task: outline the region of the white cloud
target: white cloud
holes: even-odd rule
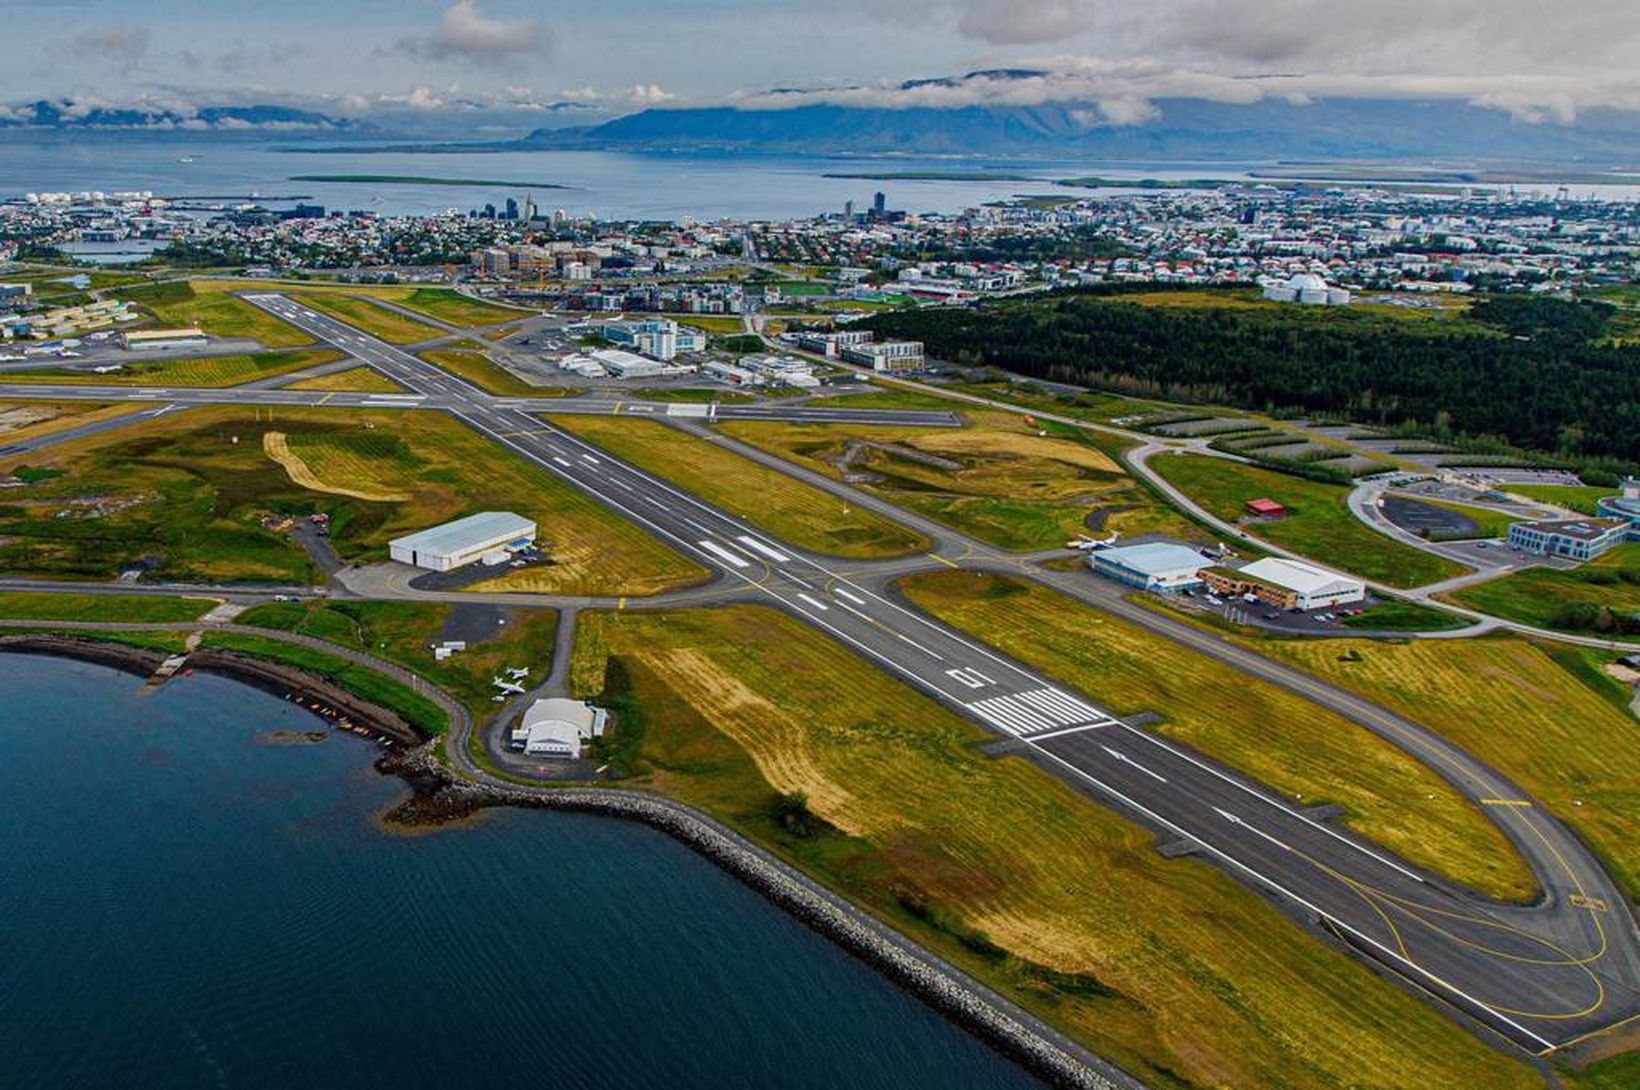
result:
[[[510,60],[544,53],[550,45],[550,35],[542,25],[534,21],[493,18],[480,11],[475,0],[456,0],[443,14],[438,25],[430,35],[410,39],[402,44],[412,54],[440,60],[487,61]]]
[[[666,91],[657,84],[640,84],[630,87],[627,97],[632,104],[642,106],[654,106],[675,100],[677,96]]]

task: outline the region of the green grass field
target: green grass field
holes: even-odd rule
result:
[[[469,640],[467,649],[438,662],[431,650],[453,608],[449,605],[405,602],[336,601],[332,602],[277,602],[256,606],[237,617],[236,623],[311,636],[366,652],[412,670],[462,701],[475,716],[482,719],[494,712],[492,679],[508,666],[529,669],[529,683],[538,683],[550,673],[557,619],[555,611],[536,609],[510,611],[504,626],[496,626],[492,640]]]
[[[341,359],[340,353],[322,348],[207,357],[145,360],[124,365],[120,371],[104,374],[63,369],[42,370],[28,373],[28,381],[69,385],[159,385],[200,388],[230,387],[254,380],[274,377]]]
[[[1157,532],[1206,541],[1205,534],[1132,479],[1093,439],[1079,432],[1045,438],[1011,414],[989,411],[965,411],[969,426],[962,429],[918,429],[860,425],[801,425],[760,422],[734,422],[717,425],[726,434],[841,480],[845,461],[853,474],[865,474],[858,486],[953,528],[1004,548],[1021,551],[1058,547],[1092,527],[1132,534]]]
[[[1385,600],[1369,606],[1361,615],[1343,618],[1342,622],[1346,627],[1368,631],[1393,632],[1415,632],[1448,631],[1466,627],[1470,622],[1464,618],[1412,602],[1400,600]]]
[[[1592,563],[1567,571],[1538,567],[1527,568],[1496,579],[1451,591],[1441,597],[1478,611],[1543,628],[1558,628],[1630,639],[1640,638],[1640,633],[1623,634],[1621,621],[1586,615],[1603,610],[1629,617],[1640,614],[1640,545],[1628,544],[1616,547]]]
[[[202,648],[236,652],[288,665],[329,681],[359,698],[396,712],[420,732],[430,736],[441,734],[449,728],[449,717],[437,703],[400,682],[368,668],[311,648],[274,639],[236,633],[207,632],[201,643]]]
[[[154,316],[158,325],[164,327],[197,327],[217,336],[251,338],[270,348],[298,347],[314,343],[310,335],[229,293],[235,290],[248,290],[255,285],[221,281],[179,281],[159,284],[141,285],[121,290],[117,295],[134,303]]]
[[[83,621],[117,623],[165,623],[194,621],[217,605],[216,600],[154,596],[108,595],[45,592],[0,592],[0,618],[9,620]]]
[[[490,393],[503,396],[554,397],[571,395],[579,391],[568,387],[556,386],[535,386],[495,363],[481,352],[462,348],[431,349],[418,353],[419,357],[469,382]]]
[[[444,330],[412,319],[398,312],[354,294],[339,292],[318,292],[305,290],[290,296],[296,301],[344,322],[391,344],[404,345],[431,340],[444,335]]]
[[[346,560],[385,560],[388,539],[480,510],[513,510],[537,521],[551,562],[511,572],[492,583],[554,593],[632,595],[654,593],[703,579],[706,572],[593,500],[441,413],[280,408],[272,412],[213,407],[174,413],[124,429],[0,461],[0,475],[21,461],[63,473],[54,479],[7,492],[0,506],[0,570],[105,579],[140,557],[157,559],[157,573],[172,578],[308,581],[317,574],[298,545],[261,525],[266,516],[328,512],[332,518],[332,543]],[[265,435],[277,432],[321,488],[300,486],[265,450]],[[390,503],[334,494],[328,487],[409,498]]]
[[[1258,537],[1301,553],[1315,560],[1394,587],[1416,587],[1461,574],[1465,569],[1455,563],[1387,538],[1364,525],[1349,511],[1346,502],[1349,490],[1343,486],[1317,482],[1220,458],[1164,454],[1151,458],[1150,467],[1214,516],[1233,523],[1243,518],[1245,501],[1267,496],[1288,507],[1285,519],[1251,524],[1247,528]]]
[[[1526,498],[1552,504],[1587,515],[1596,515],[1598,501],[1616,494],[1612,488],[1581,486],[1510,484],[1504,490]]]
[[[971,572],[949,571],[907,578],[900,584],[913,602],[1064,683],[1120,717],[1152,710],[1165,718],[1159,730],[1307,805],[1338,803],[1351,828],[1424,867],[1500,897],[1525,900],[1536,892],[1530,873],[1496,827],[1436,775],[1366,729],[1319,706],[1102,611],[1029,582]]]
[[[292,382],[287,388],[294,389],[346,392],[402,392],[402,387],[378,372],[366,366],[359,366],[340,372]]]
[[[776,470],[759,465],[716,444],[653,421],[609,417],[569,416],[552,418],[553,423],[755,525],[782,542],[819,553],[852,558],[883,558],[909,555],[927,550],[931,544],[925,537],[872,512],[860,509]]]
[[[477,327],[512,321],[528,316],[529,312],[494,304],[471,298],[453,290],[440,288],[416,288],[404,294],[385,296],[400,305],[453,325],[468,327]]]
[[[1488,1046],[1431,1007],[1332,947],[1311,939],[1266,901],[1199,859],[1162,860],[1150,832],[1124,820],[1017,757],[986,757],[978,729],[858,659],[850,651],[771,609],[736,607],[711,610],[583,615],[573,670],[579,695],[593,695],[610,682],[622,714],[607,743],[643,784],[703,808],[1157,1088],[1279,1087],[1283,1090],[1430,1090],[1526,1090],[1543,1085],[1527,1063]]]
[[[1640,722],[1623,708],[1628,690],[1602,671],[1615,654],[1563,645],[1538,645],[1516,638],[1385,642],[1357,640],[1248,641],[1261,652],[1353,690],[1425,726],[1478,755],[1535,796],[1593,845],[1632,898],[1640,895]]]
[[[963,402],[930,394],[925,394],[905,388],[861,383],[861,393],[848,393],[825,403],[847,408],[871,408],[921,410],[959,412],[965,407]]]

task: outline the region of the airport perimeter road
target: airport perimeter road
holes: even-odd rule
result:
[[[1640,952],[1627,905],[1587,852],[1544,814],[1532,814],[1550,849],[1527,855],[1550,898],[1533,909],[1513,909],[1445,888],[1383,852],[1314,820],[1277,796],[1149,732],[1131,728],[1083,696],[1069,691],[896,600],[861,565],[859,578],[845,574],[825,558],[804,553],[540,420],[514,399],[494,397],[411,355],[277,295],[255,295],[249,300],[370,363],[430,407],[442,407],[479,432],[577,487],[743,588],[745,599],[772,604],[843,642],[863,657],[988,729],[1075,786],[1207,855],[1251,885],[1274,892],[1299,913],[1322,923],[1364,953],[1526,1049],[1544,1053],[1640,1012]],[[1511,794],[1490,800],[1502,808],[1527,810],[1526,801]]]

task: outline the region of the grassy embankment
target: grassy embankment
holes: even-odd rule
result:
[[[1095,528],[1133,534],[1157,532],[1206,542],[1207,535],[1130,477],[1090,435],[1066,428],[1045,438],[1012,414],[975,410],[965,414],[971,425],[960,430],[904,428],[868,425],[800,425],[764,422],[735,422],[718,425],[725,434],[841,480],[841,464],[852,449],[851,472],[869,474],[858,486],[953,528],[1004,548],[1025,551],[1062,546],[1067,539]]]
[[[864,392],[847,394],[825,404],[830,406],[849,408],[899,409],[956,412],[966,407],[962,401],[917,392],[909,389],[874,384],[863,387]]]
[[[1418,632],[1449,631],[1466,627],[1471,623],[1468,619],[1410,601],[1394,599],[1379,601],[1365,609],[1360,615],[1340,618],[1342,624],[1349,628],[1377,632]]]
[[[1535,566],[1443,594],[1442,598],[1482,612],[1539,627],[1558,628],[1621,639],[1640,638],[1638,633],[1623,634],[1621,618],[1640,614],[1640,544],[1619,545],[1595,561],[1570,571]],[[1618,615],[1618,620],[1600,617],[1602,611]]]
[[[210,611],[217,603],[212,599],[124,595],[107,595],[22,591],[0,593],[0,619],[13,620],[118,623],[168,623],[193,621]]]
[[[1260,538],[1293,550],[1318,561],[1394,587],[1417,587],[1461,574],[1465,569],[1455,563],[1391,539],[1365,526],[1349,511],[1346,500],[1350,490],[1343,486],[1313,481],[1220,458],[1163,454],[1150,459],[1151,468],[1213,515],[1233,523],[1243,518],[1245,501],[1268,496],[1288,509],[1285,519],[1250,524],[1246,529]]]
[[[401,392],[403,387],[369,367],[359,366],[340,372],[297,381],[289,384],[288,389],[346,392]]]
[[[1586,515],[1596,515],[1598,501],[1616,494],[1612,488],[1587,486],[1508,484],[1502,490],[1530,499],[1555,505]]]
[[[107,632],[76,629],[67,621],[62,629],[44,630],[36,628],[8,627],[0,621],[0,635],[40,636],[45,635],[71,637],[75,639],[123,645],[149,651],[155,651],[166,655],[181,654],[186,651],[187,634],[182,632],[160,631],[133,631]]]
[[[341,353],[324,349],[308,349],[194,358],[146,359],[123,364],[118,372],[102,373],[65,369],[48,369],[27,372],[27,381],[71,385],[127,385],[214,388],[234,386],[249,381],[275,377],[342,359]]]
[[[394,345],[412,344],[435,339],[446,334],[445,330],[421,322],[355,294],[336,292],[313,292],[305,290],[291,294],[294,300]]]
[[[576,594],[650,594],[704,578],[704,571],[575,490],[440,413],[279,408],[272,414],[215,406],[175,414],[0,462],[0,475],[22,461],[62,475],[7,493],[0,508],[0,567],[8,571],[107,579],[141,556],[158,559],[157,575],[169,578],[310,581],[317,574],[298,545],[260,525],[267,515],[304,516],[320,509],[332,516],[332,543],[346,560],[383,560],[388,539],[480,510],[514,510],[539,522],[551,562],[499,576],[490,587]],[[267,454],[265,435],[280,434],[316,487],[302,487]],[[406,496],[403,500],[375,501],[335,494],[343,491]]]
[[[1255,649],[1354,691],[1436,731],[1484,759],[1547,806],[1591,843],[1632,897],[1640,897],[1640,724],[1626,708],[1632,694],[1602,669],[1614,656],[1597,650],[1532,642],[1510,637],[1387,643],[1358,640],[1248,640]]]
[[[535,386],[495,363],[480,351],[461,348],[429,349],[418,354],[419,358],[453,374],[492,394],[500,396],[549,397],[570,396],[578,392],[572,388],[560,386]]]
[[[925,551],[932,545],[925,537],[877,514],[859,508],[778,471],[759,465],[714,443],[654,421],[574,416],[552,417],[551,422],[749,522],[779,540],[807,550],[848,558],[879,558],[903,556]]]
[[[431,651],[455,606],[428,603],[340,601],[268,603],[248,610],[236,619],[238,623],[315,637],[374,655],[416,672],[461,701],[477,718],[494,711],[492,679],[508,666],[530,669],[526,684],[539,683],[550,672],[557,620],[555,611],[536,609],[509,611],[505,626],[497,625],[489,639],[469,639],[467,649],[438,662]]]
[[[313,344],[313,337],[228,292],[232,290],[245,290],[253,286],[244,283],[199,281],[195,282],[178,281],[159,284],[143,285],[123,290],[118,294],[153,315],[158,325],[169,328],[197,327],[217,336],[251,338],[270,348],[300,347]]]
[[[769,609],[738,607],[713,610],[583,615],[573,671],[579,694],[602,690],[610,658],[621,707],[633,708],[609,740],[610,757],[651,786],[709,811],[1158,1088],[1261,1086],[1316,1090],[1362,1086],[1365,1072],[1375,1090],[1413,1090],[1460,1085],[1472,1090],[1529,1090],[1542,1082],[1527,1065],[1488,1046],[1349,957],[1306,936],[1264,900],[1199,859],[1163,860],[1154,852],[1151,835],[1015,757],[991,758],[977,748],[988,736],[948,711],[868,666],[840,646]]]
[[[900,584],[911,600],[941,618],[1033,666],[1123,717],[1150,710],[1164,717],[1157,731],[1187,744],[1306,805],[1339,804],[1350,827],[1420,865],[1501,898],[1525,900],[1537,891],[1529,871],[1496,827],[1443,780],[1366,729],[1334,713],[1105,612],[1027,581],[953,570],[908,578]]]
[[[362,699],[397,712],[416,729],[427,735],[442,734],[449,726],[449,716],[436,702],[398,681],[366,667],[312,648],[266,637],[226,632],[207,632],[201,642],[201,648],[238,652],[293,667],[330,682]]]

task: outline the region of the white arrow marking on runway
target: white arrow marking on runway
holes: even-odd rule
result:
[[[1215,806],[1214,811],[1226,820],[1255,834],[1285,851],[1293,850],[1286,844],[1245,821],[1238,816]]]
[[[1102,746],[1102,748],[1115,759],[1128,765],[1159,782],[1164,783],[1168,782],[1165,778],[1124,754],[1108,746]]]

